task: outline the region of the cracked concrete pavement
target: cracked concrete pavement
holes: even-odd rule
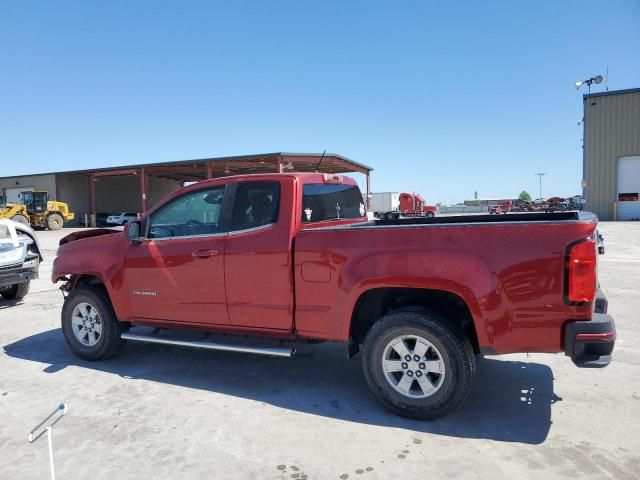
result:
[[[479,374],[471,396],[456,413],[432,422],[411,421],[388,413],[370,396],[361,373],[359,358],[348,361],[341,345],[318,344],[296,359],[280,359],[221,352],[198,351],[156,345],[130,344],[117,358],[95,363],[78,360],[67,350],[58,324],[63,295],[48,280],[60,232],[37,232],[46,250],[40,279],[34,282],[28,296],[18,303],[0,301],[0,479],[48,479],[47,439],[29,445],[27,431],[62,401],[68,402],[69,412],[54,430],[56,472],[58,479],[171,479],[175,478],[312,479],[452,478],[529,479],[547,478],[632,479],[640,476],[640,327],[637,317],[640,310],[640,223],[602,223],[600,229],[606,239],[607,253],[600,258],[600,282],[609,300],[609,311],[617,321],[618,339],[613,363],[604,370],[579,370],[563,355],[522,354],[479,359]]]

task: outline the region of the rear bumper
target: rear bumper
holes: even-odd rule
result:
[[[611,362],[616,336],[615,324],[613,318],[609,315],[605,313],[594,313],[591,321],[581,321],[569,322],[565,328],[565,337],[564,344],[565,354],[571,357],[572,361],[579,367],[586,368],[601,368],[606,366]]]

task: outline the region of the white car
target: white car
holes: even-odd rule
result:
[[[28,293],[31,279],[38,278],[39,263],[43,260],[39,243],[34,231],[28,226],[11,220],[0,219],[0,296],[7,300],[17,300],[23,297]]]
[[[134,221],[138,219],[137,213],[123,212],[116,215],[111,215],[106,218],[106,224],[123,225],[131,221]]]

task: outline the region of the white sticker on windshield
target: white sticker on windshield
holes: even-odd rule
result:
[[[311,208],[307,208],[304,211],[305,214],[308,222],[309,220],[310,222],[312,214],[312,210]]]
[[[365,207],[363,203],[360,203],[359,211],[360,215],[360,216],[364,216],[366,212],[365,209]]]

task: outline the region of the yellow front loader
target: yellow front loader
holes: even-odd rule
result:
[[[0,218],[6,218],[39,228],[48,228],[51,230],[57,230],[62,228],[65,221],[74,220],[74,213],[70,212],[67,204],[63,202],[53,201],[48,200],[48,192],[44,191],[25,191],[20,194],[20,204],[12,203],[6,203],[4,197],[0,195]]]

